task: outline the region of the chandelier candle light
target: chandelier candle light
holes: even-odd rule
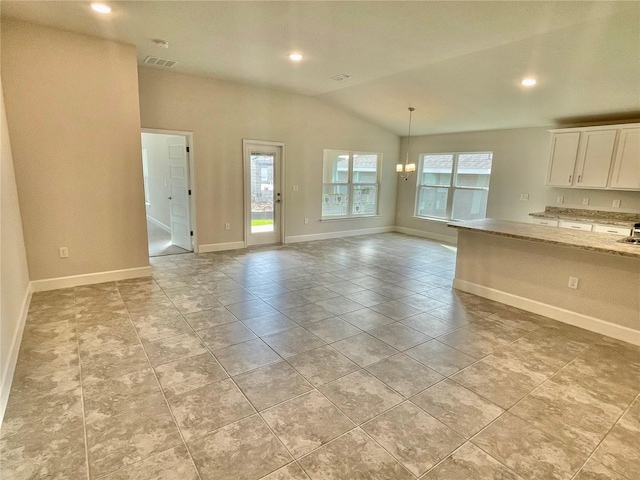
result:
[[[405,181],[415,172],[416,168],[415,163],[409,163],[409,149],[411,130],[411,126],[412,112],[416,109],[412,107],[409,107],[409,126],[407,142],[407,147],[406,158],[404,164],[399,162],[396,166],[396,171]]]

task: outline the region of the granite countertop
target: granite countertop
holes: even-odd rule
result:
[[[556,207],[546,207],[544,212],[539,212],[529,213],[530,216],[538,218],[548,218],[552,219],[573,221],[577,222],[602,224],[630,228],[636,223],[640,222],[640,214],[634,213],[630,213],[612,212],[593,210],[564,208]]]
[[[519,239],[603,253],[636,258],[640,258],[640,245],[634,245],[619,243],[621,236],[604,233],[580,231],[541,225],[492,219],[477,220],[451,223],[447,226],[454,228]]]

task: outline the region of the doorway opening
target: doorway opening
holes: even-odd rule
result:
[[[192,217],[194,208],[190,173],[192,165],[190,146],[191,135],[174,132],[150,131],[146,130],[141,133],[144,188],[148,239],[148,249],[150,257],[193,252],[195,247]]]
[[[281,188],[283,181],[282,175],[284,160],[284,143],[250,140],[243,139],[245,189],[244,193],[245,215],[245,246],[249,246],[281,243],[284,236],[283,231],[284,225],[282,221],[284,209],[284,200]]]

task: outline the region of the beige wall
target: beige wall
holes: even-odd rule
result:
[[[589,208],[614,210],[612,206],[613,199],[621,199],[621,206],[618,211],[640,212],[640,192],[571,189],[546,187],[545,183],[551,135],[546,127],[436,135],[411,138],[411,155],[417,163],[419,153],[459,152],[470,151],[493,151],[494,155],[490,188],[487,210],[487,217],[513,221],[530,222],[529,212],[543,211],[545,206],[556,206],[556,196],[564,196],[564,207],[582,208],[582,198],[587,196],[590,200]],[[456,232],[444,224],[413,218],[416,180],[414,176],[410,181],[399,184],[396,225],[455,238]],[[519,201],[520,193],[529,193],[529,201]]]
[[[1,152],[0,177],[0,325],[0,423],[6,407],[23,326],[22,321],[28,307],[30,289],[24,240],[14,172],[14,168],[1,84],[0,85],[1,114],[0,119],[1,132],[0,147]]]
[[[394,167],[398,157],[399,137],[352,115],[312,98],[271,89],[144,68],[139,68],[141,123],[144,128],[170,129],[193,132],[195,168],[198,245],[204,245],[243,241],[243,183],[242,138],[285,142],[285,228],[287,237],[389,226],[393,226],[395,219],[396,181]],[[325,148],[383,152],[383,168],[381,186],[380,217],[353,221],[320,222],[321,204],[322,152]],[[231,223],[231,231],[224,231],[224,223]],[[300,188],[298,192],[291,191],[294,184]],[[304,224],[304,217],[309,218],[309,225]]]
[[[135,47],[3,18],[1,63],[9,130],[11,137],[30,276],[34,280],[148,266],[142,175],[136,57]],[[69,259],[59,259],[58,250],[62,246],[69,247]]]
[[[636,330],[636,342],[640,337],[640,270],[640,259],[593,252],[461,230],[458,236],[458,253],[456,265],[456,281],[469,282],[547,305],[606,321],[612,324]],[[567,285],[570,276],[579,278],[578,290],[570,289]],[[578,325],[590,329],[590,324]],[[548,312],[552,319],[554,312]],[[628,342],[632,338],[622,338]]]

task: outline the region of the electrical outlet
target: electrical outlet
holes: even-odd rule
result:
[[[524,194],[520,194],[520,200],[523,201],[528,201],[529,199],[529,194],[523,193]]]
[[[293,185],[293,190],[294,192],[298,192],[299,188],[298,185]]]
[[[59,250],[59,254],[60,258],[68,258],[69,254],[68,249],[68,247],[60,247]]]
[[[306,226],[309,222],[308,218],[304,218],[304,223]]]
[[[579,278],[575,277],[569,277],[568,287],[574,289],[578,289]]]
[[[582,205],[587,206],[589,205],[589,198],[586,198],[586,197],[582,199]]]
[[[619,208],[621,203],[622,202],[618,199],[614,199],[616,200],[613,200],[613,202],[612,206],[615,208]]]
[[[564,197],[562,196],[558,196],[557,199],[557,204],[563,204],[564,202]]]
[[[225,230],[229,231],[230,229],[230,223],[225,223]]]

